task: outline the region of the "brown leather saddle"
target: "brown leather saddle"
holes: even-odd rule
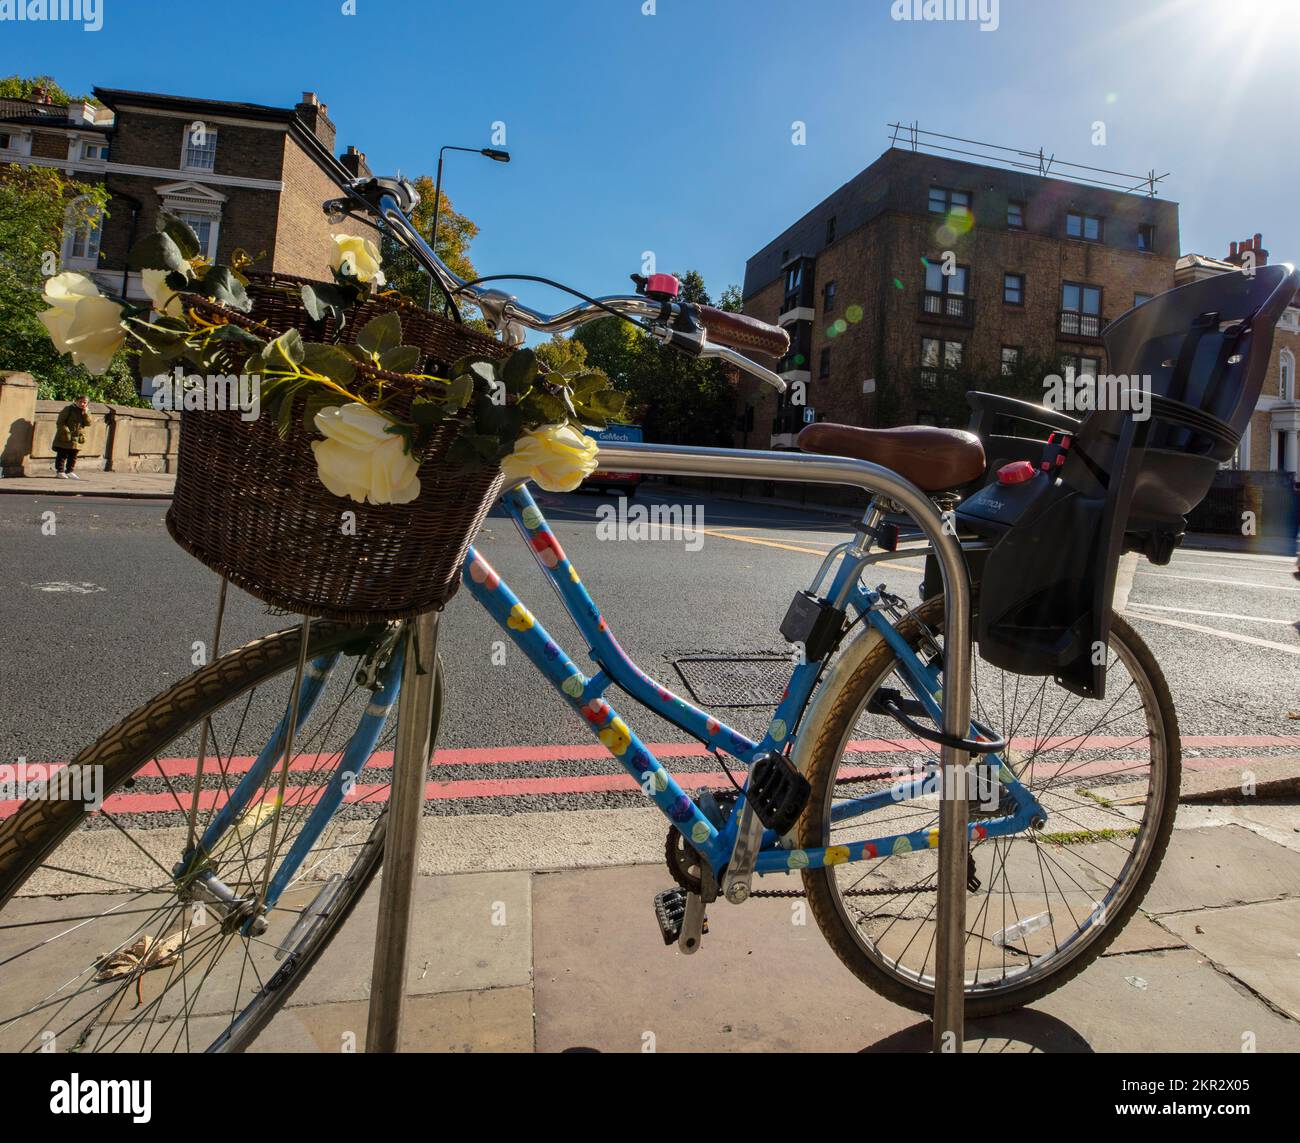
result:
[[[937,492],[963,485],[979,477],[987,466],[981,440],[972,433],[962,430],[923,426],[872,429],[820,421],[802,429],[794,442],[802,451],[861,459],[893,470],[925,492]]]

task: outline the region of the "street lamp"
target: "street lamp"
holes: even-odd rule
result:
[[[437,228],[440,210],[441,184],[444,154],[449,150],[480,154],[494,161],[505,163],[510,162],[511,156],[507,150],[488,148],[472,148],[446,145],[442,147],[439,152],[436,176],[435,199],[433,221],[430,239],[430,247],[436,252],[436,244]],[[433,277],[431,273],[429,280],[426,301],[426,309],[432,309]]]

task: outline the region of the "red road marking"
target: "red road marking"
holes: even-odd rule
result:
[[[487,799],[537,795],[554,795],[636,791],[639,785],[626,773],[594,775],[565,775],[494,779],[458,779],[429,781],[426,786],[425,800]],[[115,814],[168,812],[177,810],[176,800],[169,791],[152,793],[118,793],[105,800],[104,810]],[[1119,778],[1145,759],[1132,757],[1065,762],[1069,779],[1115,773]],[[1183,760],[1188,770],[1204,770],[1244,768],[1260,760],[1256,757],[1201,757]],[[686,790],[729,785],[725,773],[686,772],[673,775],[679,786]],[[356,784],[349,802],[386,800],[387,784]],[[289,806],[315,804],[324,787],[291,787],[287,797]],[[852,767],[844,769],[844,776],[888,779],[895,774],[889,767]],[[198,801],[201,811],[224,805],[228,794],[221,790],[202,790]],[[12,814],[22,802],[12,800],[0,801],[0,819]],[[882,744],[872,742],[864,749],[853,743],[855,753],[875,753]],[[1208,735],[1195,740],[1206,746]],[[608,756],[602,747],[594,757]],[[182,799],[188,809],[188,795]],[[391,753],[386,764],[391,769]],[[182,758],[166,761],[180,763]],[[1120,744],[1132,740],[1117,739]],[[674,744],[678,748],[692,744]]]

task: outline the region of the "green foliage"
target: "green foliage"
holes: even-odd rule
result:
[[[455,210],[444,187],[438,217],[438,233],[432,244],[435,251],[454,273],[467,281],[478,275],[469,256],[469,245],[479,232],[478,225]],[[380,246],[387,286],[423,306],[429,294],[429,277],[400,243],[385,235]],[[432,230],[435,198],[435,181],[425,174],[412,181],[421,201],[410,216],[419,233],[428,241]],[[435,284],[432,296],[434,309],[441,312],[445,305],[440,292]]]
[[[599,320],[578,329],[572,339],[585,347],[587,364],[604,372],[615,387],[628,395],[628,403],[642,423],[647,440],[698,445],[731,445],[737,395],[728,378],[727,367],[717,360],[694,360],[671,348],[665,347],[625,322],[613,317]],[[701,275],[693,270],[679,276],[681,300],[699,304],[713,304]],[[722,294],[719,308],[739,310],[740,291],[731,285]]]
[[[0,98],[32,101],[38,87],[43,89],[50,101],[57,105],[65,105],[73,101],[73,97],[50,76],[23,77],[15,74],[0,78]],[[88,95],[74,97],[96,104],[98,102]]]
[[[141,406],[128,357],[120,352],[104,375],[97,377],[57,352],[37,315],[49,308],[43,298],[46,269],[59,270],[53,263],[62,245],[65,220],[71,207],[73,222],[89,220],[105,207],[108,198],[102,186],[78,183],[52,168],[6,164],[0,167],[0,370],[28,371],[38,382],[41,399],[69,400],[85,392],[92,400]]]

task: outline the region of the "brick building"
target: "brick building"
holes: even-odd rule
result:
[[[748,445],[789,448],[801,424],[814,419],[864,425],[941,422],[933,395],[950,377],[996,390],[998,376],[1030,357],[1073,364],[1081,375],[1107,367],[1099,331],[1110,321],[1148,297],[1172,287],[1179,244],[1177,204],[1153,197],[893,147],[747,260],[743,310],[791,330],[792,348],[777,369],[788,381],[804,381],[805,405],[751,388],[746,398],[756,407]]]
[[[192,226],[210,260],[227,263],[237,247],[254,256],[254,267],[327,279],[331,232],[374,233],[353,220],[330,225],[320,203],[338,194],[334,180],[368,173],[364,155],[351,146],[341,157],[335,157],[335,126],[313,92],[290,108],[98,88],[93,92],[100,106],[84,102],[56,106],[38,94],[34,101],[0,100],[0,161],[57,167],[78,180],[106,184],[111,197],[106,217],[95,228],[66,230],[59,268],[89,273],[107,291],[143,300],[139,274],[126,268],[127,254],[136,238],[154,231],[161,211],[177,214]]]
[[[1294,481],[1300,464],[1300,402],[1297,390],[1297,364],[1300,359],[1300,297],[1299,293],[1284,313],[1275,330],[1269,366],[1259,400],[1232,467],[1257,472],[1288,473]],[[1179,285],[1241,268],[1249,262],[1256,267],[1268,265],[1269,253],[1264,247],[1262,236],[1258,233],[1246,240],[1232,242],[1224,260],[1189,253],[1178,260],[1175,277]]]

